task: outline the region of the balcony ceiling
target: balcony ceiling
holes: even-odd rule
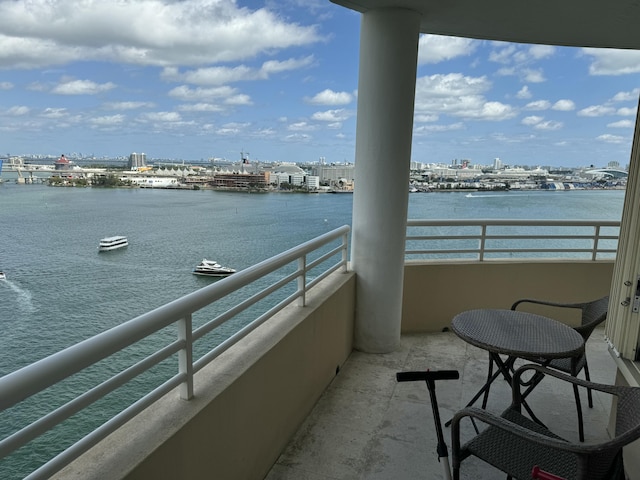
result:
[[[362,13],[379,8],[404,8],[420,12],[422,16],[421,32],[433,34],[523,43],[556,45],[565,46],[640,49],[640,35],[638,28],[640,21],[640,0],[330,0],[334,3]]]

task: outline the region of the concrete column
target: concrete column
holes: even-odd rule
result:
[[[355,347],[360,350],[373,353],[391,352],[399,346],[401,321],[405,245],[408,196],[420,15],[414,11],[396,8],[375,10],[363,14],[361,28],[356,140],[355,187],[353,203],[352,266],[357,275]]]

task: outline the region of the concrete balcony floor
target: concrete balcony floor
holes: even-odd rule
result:
[[[437,461],[435,432],[428,391],[424,382],[396,383],[395,372],[411,370],[457,369],[460,373],[460,380],[437,381],[436,392],[443,423],[467,403],[484,382],[488,365],[487,352],[467,344],[451,332],[433,334],[403,335],[401,350],[388,354],[367,354],[354,351],[339,373],[281,455],[265,479],[272,480],[438,479],[442,478],[442,465]],[[546,377],[528,398],[528,402],[539,417],[557,433],[567,439],[577,440],[577,418],[572,390],[568,385]],[[592,381],[613,384],[616,368],[603,340],[604,328],[599,328],[592,335],[586,347]],[[588,408],[585,391],[581,390],[585,422],[586,442],[594,442],[609,438],[606,431],[611,399],[606,395],[595,395],[593,409]],[[471,457],[463,463],[461,473],[463,479],[504,479],[506,475]],[[493,384],[487,409],[500,413],[510,402],[510,390],[506,382],[500,380]],[[444,428],[445,438],[450,448],[450,428]],[[473,431],[469,423],[465,428],[470,435]]]

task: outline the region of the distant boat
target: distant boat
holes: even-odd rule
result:
[[[98,248],[99,252],[109,251],[129,246],[128,245],[127,237],[123,236],[111,236],[113,237],[108,237],[101,239]]]
[[[194,268],[193,274],[203,276],[222,277],[230,275],[236,272],[236,270],[231,268],[222,266],[215,261],[211,261],[204,258],[201,263]]]
[[[0,280],[6,280],[6,276],[4,272],[0,271]]]

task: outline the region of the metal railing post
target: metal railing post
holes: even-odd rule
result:
[[[306,255],[303,255],[297,260],[298,268],[297,287],[299,295],[297,302],[298,306],[304,307],[306,304]]]
[[[342,252],[343,272],[347,273],[348,269],[348,233],[345,233],[342,238]]]
[[[484,258],[485,247],[486,241],[487,225],[488,224],[484,223],[481,226],[481,235],[480,244],[479,261],[483,262]]]
[[[179,388],[180,394],[180,398],[184,400],[192,400],[194,393],[193,370],[193,349],[192,326],[192,315],[189,314],[178,320],[177,324],[178,328],[178,339],[184,342],[184,346],[178,353],[179,373],[185,376],[185,380],[181,383]]]

